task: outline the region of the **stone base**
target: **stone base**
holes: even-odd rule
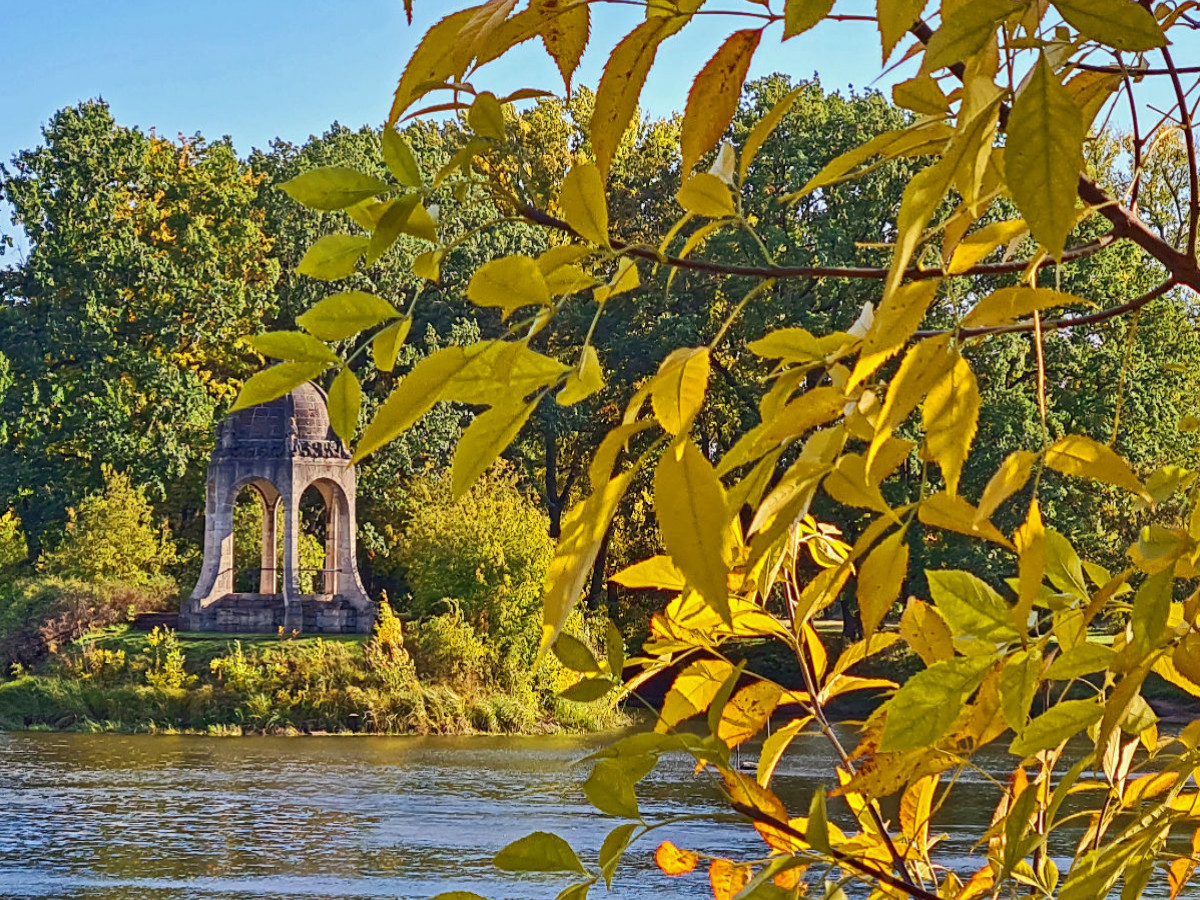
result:
[[[369,633],[374,625],[374,609],[360,610],[342,595],[302,595],[296,598],[291,610],[286,609],[281,595],[231,593],[203,605],[195,600],[186,602],[179,616],[179,630],[187,632],[275,633],[282,627],[287,631],[296,630],[308,634],[338,634]]]

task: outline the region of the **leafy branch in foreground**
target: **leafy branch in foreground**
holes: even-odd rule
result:
[[[672,292],[679,272],[711,276],[712,341],[668,348],[656,372],[642,381],[591,459],[587,495],[566,514],[546,583],[543,645],[581,676],[568,697],[602,697],[632,667],[626,693],[658,674],[673,676],[654,733],[629,737],[595,755],[584,793],[601,812],[620,818],[591,867],[561,838],[540,831],[508,846],[495,860],[502,869],[572,874],[560,898],[579,898],[613,875],[628,847],[663,825],[643,819],[634,788],[665,752],[691,753],[765,842],[760,858],[734,861],[660,843],[655,859],[667,876],[690,873],[706,858],[715,899],[786,897],[857,882],[874,897],[1104,897],[1121,881],[1122,897],[1135,898],[1156,878],[1176,897],[1197,869],[1200,720],[1165,736],[1142,692],[1151,674],[1200,697],[1200,522],[1196,473],[1173,465],[1139,473],[1110,446],[1080,434],[1052,434],[1047,413],[1046,333],[1149,312],[1160,295],[1200,291],[1200,206],[1191,99],[1168,43],[1197,29],[1191,3],[1076,0],[947,3],[927,21],[923,2],[877,0],[882,59],[911,59],[917,72],[892,91],[909,120],[828,162],[808,183],[769,185],[781,214],[899,159],[923,162],[903,193],[881,267],[790,265],[746,206],[747,178],[797,94],[782,97],[735,147],[725,140],[754,51],[781,26],[784,39],[849,18],[829,0],[744,1],[709,11],[702,0],[648,0],[645,18],[611,50],[596,93],[589,134],[551,204],[524,183],[510,105],[545,93],[538,85],[501,97],[477,87],[483,65],[538,37],[570,86],[602,0],[493,0],[451,13],[428,30],[400,77],[383,142],[391,182],[343,169],[315,169],[289,183],[291,196],[316,209],[346,209],[364,233],[323,237],[301,263],[301,272],[333,282],[377,261],[402,233],[429,243],[412,270],[429,281],[472,234],[441,235],[432,192],[452,187],[459,202],[487,194],[502,214],[546,229],[548,250],[487,260],[472,273],[466,299],[503,315],[506,337],[436,350],[403,376],[357,442],[358,459],[390,442],[441,401],[480,408],[455,452],[453,487],[462,492],[511,444],[544,397],[569,406],[605,390],[605,372],[592,341],[598,322],[644,281]],[[609,178],[648,74],[663,43],[706,14],[737,25],[694,79],[681,124],[680,216],[655,245],[622,239],[609,224]],[[353,439],[359,410],[353,365],[324,342],[351,337],[389,371],[413,311],[341,293],[298,320],[304,330],[257,337],[257,349],[285,362],[248,381],[238,404],[260,403],[335,368],[330,414],[343,438]],[[564,631],[622,499],[636,483],[651,496],[665,552],[625,569],[617,584],[671,594],[638,658],[629,661],[614,629],[604,661]],[[1038,381],[1039,445],[1013,447],[976,498],[959,493],[985,406],[974,367],[999,334],[1028,333]],[[1059,477],[1093,479],[1157,512],[1116,573],[1084,559],[1042,513],[1046,486]],[[769,305],[780,279],[867,279],[880,289],[849,329],[818,334],[793,325],[763,333],[740,354],[726,352],[731,329],[745,311]],[[980,750],[1007,735],[1011,769],[969,862],[940,850],[935,824]],[[1097,312],[1049,318],[1052,310],[1090,305],[1059,284],[1064,264],[1133,246],[1159,283]],[[765,370],[758,422],[722,453],[694,427],[712,396],[709,374],[736,366]],[[797,736],[813,730],[830,743],[838,763],[804,815],[794,816],[770,788],[776,766]],[[473,136],[438,172],[421,172],[394,126],[407,116],[460,112]],[[991,545],[1012,576],[999,585],[958,569],[912,572],[911,548],[952,534]],[[1175,148],[1187,159],[1176,241],[1143,219],[1138,201],[1157,157]],[[1126,184],[1103,183],[1088,154],[1108,135],[1113,109],[1130,108]],[[847,593],[856,596],[865,634],[832,658],[814,621]],[[744,641],[780,643],[795,661],[798,688],[749,672],[733,650]],[[829,703],[851,692],[887,693],[849,749],[830,725]],[[926,666],[901,685],[854,674],[863,661],[903,642]],[[774,716],[787,720],[764,741],[753,779],[730,765],[730,752],[765,729]],[[1147,130],[1141,80],[1167,78],[1176,105]],[[698,256],[718,236],[739,235],[762,259],[758,265]],[[567,313],[583,310],[593,324],[566,352],[549,348]],[[815,502],[861,513],[847,538],[813,516]],[[928,584],[928,596],[906,599],[897,632],[883,626],[909,584]],[[920,473],[915,492],[891,490],[910,465]],[[702,736],[678,727],[704,715]],[[1073,845],[1066,868],[1050,847]]]

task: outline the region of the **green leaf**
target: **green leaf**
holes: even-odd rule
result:
[[[680,205],[688,212],[711,218],[720,218],[734,215],[735,211],[732,195],[728,186],[715,175],[708,173],[699,173],[688,179],[678,191],[676,198]]]
[[[320,301],[296,319],[296,323],[316,337],[325,341],[335,341],[350,337],[390,319],[399,317],[400,313],[386,300],[372,294],[358,291],[349,291],[330,296]]]
[[[406,317],[388,327],[376,335],[372,340],[372,358],[377,369],[384,372],[390,372],[394,369],[396,358],[410,331],[413,319]]]
[[[974,575],[963,571],[927,571],[930,592],[935,605],[956,636],[966,635],[994,643],[1004,643],[1016,640],[1020,637],[1013,625],[1009,606],[995,590]]]
[[[423,178],[418,164],[406,140],[393,127],[385,127],[382,136],[382,147],[384,161],[393,176],[405,187],[420,188],[423,184]]]
[[[1009,753],[1023,758],[1054,747],[1071,737],[1085,730],[1102,719],[1104,707],[1095,700],[1069,700],[1057,703],[1046,712],[1031,721],[1012,741],[1009,748]]]
[[[880,752],[899,752],[930,747],[943,737],[960,713],[968,694],[976,689],[996,661],[996,656],[962,657],[936,662],[911,677],[886,704],[887,715],[880,743]]]
[[[610,889],[615,872],[621,858],[631,841],[634,833],[640,825],[636,823],[625,823],[614,828],[605,838],[599,851],[598,862],[607,887]]]
[[[362,392],[358,379],[349,367],[345,367],[337,375],[331,385],[328,396],[328,408],[331,426],[334,432],[345,445],[349,446],[357,429],[362,397]]]
[[[556,396],[556,401],[559,405],[570,406],[600,391],[604,385],[604,378],[595,348],[590,344],[583,349],[579,366],[570,373],[563,388]]]
[[[564,631],[558,635],[553,648],[554,654],[564,666],[573,671],[585,674],[592,674],[600,672],[600,667],[593,654],[586,644]]]
[[[1018,730],[1024,727],[1036,691],[1039,685],[1039,676],[1042,659],[1039,651],[1020,651],[1008,659],[1000,675],[999,688],[1001,708],[1006,722],[1013,728]]]
[[[582,678],[574,685],[560,692],[559,696],[563,699],[578,703],[590,703],[605,697],[617,686],[612,680],[606,677]]]
[[[1119,50],[1134,51],[1145,51],[1165,46],[1167,41],[1153,14],[1137,3],[1126,0],[1054,0],[1054,5],[1066,21],[1086,36]]]
[[[834,5],[834,0],[786,0],[784,11],[784,40],[810,30],[831,12]]]
[[[523,403],[519,402],[496,406],[478,415],[464,431],[455,452],[452,465],[452,493],[455,499],[462,497],[482,474],[492,465],[503,450],[509,446],[536,407],[537,402]]]
[[[711,465],[691,442],[682,442],[667,449],[657,467],[654,480],[654,506],[666,550],[691,585],[727,624],[731,620],[727,581],[731,557],[725,538],[727,516],[725,492]]]
[[[681,348],[674,351],[664,359],[652,383],[651,390],[651,400],[655,415],[662,427],[671,434],[678,435],[690,428],[692,421],[704,402],[710,370],[710,360],[707,348]]]
[[[265,357],[282,360],[298,362],[317,362],[329,364],[336,364],[341,362],[340,358],[324,343],[309,335],[301,332],[271,332],[244,338],[245,342]]]
[[[622,764],[616,760],[601,760],[594,767],[584,785],[584,792],[591,804],[603,813],[617,817],[639,819],[640,813],[633,783]]]
[[[385,181],[344,166],[335,166],[315,169],[301,174],[283,184],[282,189],[296,201],[307,207],[322,210],[340,210],[366,199],[388,191],[390,187]]]
[[[559,198],[559,203],[565,220],[585,240],[601,246],[609,246],[609,221],[603,179],[599,170],[595,165],[582,163],[575,166],[565,175]]]
[[[617,679],[621,679],[625,664],[624,638],[621,632],[612,621],[608,621],[606,637],[606,656],[609,669],[612,676]]]
[[[507,845],[494,858],[495,867],[508,872],[575,872],[586,875],[586,870],[568,843],[557,835],[546,832],[536,832]]]
[[[1115,659],[1116,652],[1110,647],[1099,644],[1084,642],[1065,651],[1052,662],[1047,671],[1047,678],[1055,680],[1068,680],[1092,673],[1106,670]]]
[[[366,251],[370,241],[367,237],[342,234],[335,234],[322,237],[310,247],[297,267],[296,272],[321,280],[337,280],[354,274],[356,264]]]
[[[414,192],[388,201],[371,236],[367,250],[364,256],[364,266],[369,267],[379,260],[391,247],[401,234],[412,231],[414,227],[409,224],[419,205],[419,195]]]
[[[1081,111],[1054,73],[1043,55],[1015,100],[1008,122],[1006,150],[1006,167],[1009,189],[1033,235],[1056,260],[1061,260],[1067,236],[1074,226],[1079,176],[1083,166],[1083,144],[1085,133]],[[1122,5],[1133,7],[1125,0],[1116,0]]]
[[[404,432],[428,412],[439,399],[446,384],[452,377],[464,368],[467,361],[462,347],[452,346],[436,351],[419,361],[408,375],[404,377],[377,411],[358,445],[354,461],[358,461]]]
[[[1149,653],[1157,644],[1166,629],[1169,617],[1174,583],[1174,566],[1169,565],[1161,571],[1147,578],[1137,591],[1133,603],[1131,618],[1134,645],[1143,655]]]
[[[829,854],[830,850],[829,833],[827,817],[825,792],[824,787],[819,785],[810,802],[809,813],[805,837],[807,841],[816,852]]]
[[[980,51],[995,32],[997,24],[1024,4],[1010,0],[972,0],[971,3],[955,7],[942,23],[928,43],[923,62],[923,70],[931,71],[964,61]]]
[[[529,305],[547,306],[550,302],[550,294],[544,278],[536,261],[528,256],[516,255],[494,260],[485,264],[474,273],[467,288],[467,298],[479,307],[500,307],[506,317],[517,309]]]
[[[483,92],[478,94],[468,111],[467,116],[468,125],[479,136],[501,141],[505,139],[505,126],[502,106],[492,92]]]
[[[328,362],[289,362],[273,366],[256,374],[245,382],[232,409],[234,411],[265,403],[289,393],[297,387],[315,378],[328,368]]]
[[[555,900],[586,900],[591,888],[595,883],[596,878],[588,881],[572,884],[565,888],[556,895]]]

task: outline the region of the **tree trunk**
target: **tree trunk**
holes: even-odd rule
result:
[[[601,604],[606,598],[605,586],[607,582],[606,572],[607,566],[607,555],[613,528],[610,524],[604,535],[593,567],[587,601],[589,609],[596,610],[600,608]]]

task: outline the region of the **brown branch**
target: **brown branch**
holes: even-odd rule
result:
[[[1176,95],[1189,165],[1190,193],[1189,224],[1187,255],[1194,259],[1196,253],[1198,228],[1200,224],[1200,185],[1198,181],[1196,148],[1192,121],[1185,93],[1171,54],[1168,47],[1163,46],[1161,52],[1171,76],[1172,85]]]
[[[902,891],[917,900],[939,900],[938,895],[918,886],[906,882],[886,871],[879,869],[834,848],[830,847],[826,853],[842,866],[851,868],[895,889]],[[808,842],[805,834],[788,823],[780,821],[760,810],[751,806],[731,800],[731,807],[752,821],[800,840]]]
[[[1173,279],[1169,279],[1160,285],[1135,299],[1114,307],[1090,314],[1040,322],[1041,331],[1052,330],[1061,330],[1099,323],[1140,309],[1153,300],[1163,295],[1176,286],[1177,282]],[[961,339],[972,337],[1000,334],[1031,332],[1038,328],[1038,323],[1031,321],[1000,326],[918,331],[914,334],[915,338],[935,337],[951,334]]]
[[[619,252],[660,265],[715,275],[753,277],[763,279],[817,279],[821,278],[883,280],[888,277],[888,269],[868,267],[796,266],[753,266],[719,263],[708,260],[669,256],[644,246],[633,244],[611,237],[610,246]],[[1028,260],[979,264],[961,273],[955,273],[955,277],[990,276],[1021,273],[1034,263]],[[576,237],[581,237],[568,223],[530,205],[522,205],[517,213],[529,222],[558,230]],[[1084,245],[1064,251],[1062,262],[1066,263],[1091,256],[1113,243],[1119,235],[1111,231]],[[904,272],[904,280],[924,280],[951,277],[944,267],[912,267]],[[1048,257],[1036,263],[1038,269],[1053,267],[1059,264]]]
[[[1167,68],[1137,67],[1125,67],[1106,65],[1089,64],[1081,62],[1074,62],[1069,64],[1071,68],[1105,74],[1127,74],[1138,77],[1147,76],[1164,76],[1172,74],[1172,70]],[[1178,74],[1200,74],[1200,66],[1176,67],[1173,71]]]

